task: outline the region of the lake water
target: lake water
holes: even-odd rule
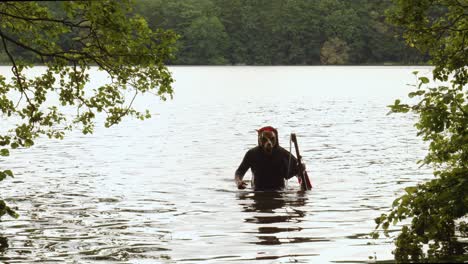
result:
[[[1,195],[11,206],[18,207],[19,219],[3,218],[0,224],[0,234],[9,237],[10,248],[0,254],[0,262],[9,263],[227,263],[356,263],[392,260],[392,240],[400,227],[393,227],[390,238],[370,239],[369,234],[375,226],[373,219],[389,209],[393,200],[403,192],[403,188],[431,177],[429,169],[419,169],[415,162],[426,154],[425,144],[417,137],[413,124],[417,118],[410,115],[389,115],[387,106],[397,98],[404,98],[414,80],[411,71],[431,72],[428,67],[171,67],[176,80],[174,100],[165,102],[152,98],[138,98],[137,107],[150,107],[153,118],[146,121],[127,119],[120,125],[106,129],[99,125],[94,134],[85,136],[75,131],[62,140],[40,139],[31,149],[14,151],[10,157],[0,159],[0,169],[12,169],[17,177],[1,182]],[[289,133],[295,132],[314,187],[313,191],[301,193],[295,178],[289,180],[287,191],[276,193],[256,193],[249,190],[237,190],[233,182],[233,174],[247,150],[256,145],[256,129],[265,125],[278,127],[280,144],[289,150]],[[105,75],[95,71],[90,87],[105,82]],[[9,72],[9,67],[0,67],[0,73]],[[6,119],[0,119],[0,126],[6,126]]]

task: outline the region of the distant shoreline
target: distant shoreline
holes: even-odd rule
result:
[[[228,64],[224,65],[166,65],[169,67],[406,67],[404,66],[412,67],[418,67],[416,66],[425,67],[431,67],[434,65],[426,64],[356,64],[334,65],[323,65],[319,64],[311,65],[304,65],[300,64],[296,65],[244,65],[233,65]]]
[[[428,64],[336,64],[332,65],[320,64],[313,64],[309,65],[299,64],[295,65],[293,64],[275,65],[255,64],[251,65],[237,64],[238,65],[228,64],[219,65],[211,64],[176,64],[172,65],[167,63],[166,67],[373,67],[377,66],[386,67],[400,67],[405,66],[412,67],[417,66],[426,67],[430,67],[434,65]],[[12,64],[0,63],[0,66],[12,66]],[[43,64],[35,64],[32,66],[46,66]],[[92,67],[96,67],[99,65],[89,65]]]

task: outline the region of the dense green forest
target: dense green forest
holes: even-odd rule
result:
[[[152,27],[170,28],[180,35],[178,57],[171,63],[178,64],[237,64],[260,65],[375,64],[391,63],[410,64],[424,63],[426,59],[417,51],[406,46],[399,32],[394,28],[385,22],[385,11],[392,3],[388,0],[312,0],[193,0],[177,1],[155,0],[138,0],[137,11],[146,17]]]
[[[161,28],[174,30],[179,36],[176,55],[168,64],[183,65],[220,65],[224,64],[243,65],[299,65],[370,64],[418,64],[427,63],[428,57],[423,55],[416,50],[406,46],[399,30],[385,22],[385,11],[391,4],[391,0],[212,0],[190,0],[178,1],[156,0],[135,0],[136,6],[134,12],[141,14],[148,22],[152,29]],[[27,53],[18,48],[15,53],[28,59]],[[5,54],[0,54],[0,61],[8,62]],[[45,4],[52,8],[60,2],[50,2]]]

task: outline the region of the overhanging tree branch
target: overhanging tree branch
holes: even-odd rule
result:
[[[5,34],[0,30],[0,35],[4,41],[7,40],[12,43],[29,51],[31,51],[41,56],[46,57],[56,57],[71,61],[74,59],[63,56],[59,53],[49,53],[43,52],[27,45],[16,40],[10,37]]]
[[[0,15],[4,15],[9,17],[26,21],[31,22],[49,22],[56,23],[68,26],[72,28],[90,29],[92,27],[85,25],[80,25],[86,22],[88,22],[88,20],[83,20],[79,22],[75,23],[62,19],[43,18],[39,17],[37,18],[25,17],[19,16],[4,12],[0,11]]]

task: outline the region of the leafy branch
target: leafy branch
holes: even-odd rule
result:
[[[395,240],[395,259],[399,262],[418,262],[461,261],[466,258],[467,246],[460,237],[466,238],[468,234],[468,223],[464,219],[468,212],[467,192],[468,188],[468,115],[468,92],[466,86],[468,82],[468,51],[464,45],[468,29],[466,9],[460,8],[461,3],[453,0],[423,0],[419,1],[395,0],[395,5],[389,12],[390,21],[404,28],[407,41],[421,50],[430,52],[434,65],[433,80],[450,84],[434,86],[427,77],[418,77],[417,90],[412,92],[407,96],[419,99],[415,104],[403,104],[398,99],[390,108],[392,113],[406,113],[410,111],[418,115],[419,119],[415,125],[419,136],[428,143],[428,153],[420,163],[434,167],[434,179],[405,189],[404,194],[395,200],[390,211],[375,219],[377,225],[376,230],[380,228],[387,236],[389,226],[407,219],[412,221],[409,225],[405,225]],[[428,17],[428,13],[435,10],[439,12],[440,16]],[[378,237],[379,232],[375,232],[373,237]]]
[[[177,36],[171,31],[158,30],[152,31],[144,19],[131,13],[131,0],[119,1],[73,1],[56,3],[70,20],[59,17],[55,18],[49,9],[36,2],[10,2],[0,5],[0,15],[2,22],[0,33],[3,49],[12,65],[13,76],[10,81],[0,74],[0,112],[6,118],[12,117],[12,128],[6,134],[0,135],[0,156],[10,156],[10,150],[34,146],[34,140],[43,135],[53,138],[62,139],[68,131],[79,125],[84,134],[92,133],[98,113],[103,112],[106,116],[105,127],[120,123],[124,116],[135,116],[140,119],[150,118],[149,113],[144,114],[134,109],[133,103],[136,97],[146,93],[157,94],[160,99],[165,100],[167,95],[172,97],[172,77],[164,62],[173,57],[173,49]],[[84,89],[89,80],[89,71],[95,64],[98,70],[106,72],[113,82],[92,89]],[[40,60],[47,68],[38,76],[29,78],[27,70],[32,67],[34,61],[25,62],[16,56],[22,52],[28,52]],[[0,218],[5,215],[19,216],[0,199]],[[76,115],[70,122],[63,110],[65,106],[77,108]],[[59,101],[57,105],[45,105],[50,93],[57,93]],[[135,93],[127,104],[124,95],[131,83]],[[0,170],[0,181],[13,176],[12,170]],[[0,237],[0,248],[6,244],[5,239]],[[79,111],[82,105],[87,107],[86,111]],[[21,103],[25,97],[27,104]],[[20,99],[14,99],[15,94]]]

